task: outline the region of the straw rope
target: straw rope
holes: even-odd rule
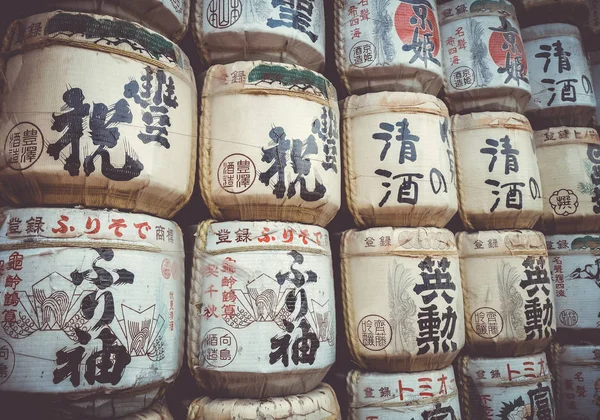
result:
[[[346,72],[345,51],[345,41],[342,33],[343,22],[344,0],[335,0],[334,7],[334,42],[335,60],[339,75],[342,82],[347,91],[351,94],[351,84]]]

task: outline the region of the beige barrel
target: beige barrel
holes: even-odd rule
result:
[[[438,5],[438,13],[441,30],[441,41],[444,46],[443,52],[444,80],[445,94],[451,110],[455,113],[490,111],[522,112],[530,98],[530,92],[528,68],[515,10],[509,1],[463,0],[453,0]]]
[[[600,347],[589,345],[565,345],[560,347],[558,355],[558,374],[556,379],[558,391],[557,408],[561,419],[597,419],[600,415]]]
[[[317,388],[304,394],[286,396],[259,400],[253,399],[230,399],[202,397],[193,401],[189,407],[187,420],[228,420],[232,419],[247,420],[269,420],[273,419],[306,420],[341,420],[340,408],[333,390],[328,384],[320,383]]]
[[[337,67],[345,88],[353,94],[382,91],[420,92],[437,95],[443,84],[442,56],[443,46],[441,41],[435,0],[427,0],[416,2],[372,1],[334,0],[335,16],[335,50]]]
[[[472,233],[461,232],[456,235],[461,261],[461,271],[463,280],[467,345],[471,354],[494,357],[509,357],[535,353],[543,350],[551,341],[556,330],[554,287],[550,272],[544,236],[539,232],[524,230],[506,230],[502,231],[483,231]]]
[[[532,355],[512,358],[472,358],[465,356],[459,358],[456,372],[463,413],[463,420],[477,420],[497,418],[508,419],[543,419],[556,420],[563,419],[556,414],[555,401],[547,359],[544,352]]]
[[[539,129],[564,125],[568,126],[579,127],[587,126],[591,121],[596,111],[596,101],[593,90],[592,79],[578,28],[574,25],[553,23],[529,27],[523,30],[523,39],[527,56],[527,62],[530,68],[531,98],[525,112],[535,129]]]
[[[144,212],[163,217],[172,217],[189,199],[194,183],[197,141],[196,93],[194,77],[188,59],[178,47],[166,38],[139,25],[111,17],[59,11],[30,17],[12,24],[4,41],[5,62],[0,67],[4,72],[0,111],[0,191],[6,201],[16,206],[77,205]]]
[[[520,20],[523,27],[539,24],[550,23],[554,24],[559,22],[582,26],[589,16],[591,6],[588,7],[588,3],[592,4],[595,0],[521,0],[524,8],[524,13]]]
[[[325,226],[337,213],[341,200],[341,159],[339,147],[339,114],[335,89],[329,81],[319,74],[297,66],[268,62],[238,62],[230,65],[215,65],[206,73],[202,95],[202,110],[200,136],[200,186],[203,197],[213,217],[220,220],[278,220],[314,224]]]
[[[290,1],[252,0],[189,0],[194,2],[194,9],[192,13],[192,29],[196,44],[204,62],[209,65],[230,63],[240,61],[262,60],[301,65],[316,71],[322,70],[325,62],[325,13],[324,4],[329,0]]]
[[[453,146],[450,132],[448,111],[443,102],[433,96],[419,93],[381,92],[349,97],[344,103],[343,118],[343,144],[346,198],[351,213],[357,226],[433,226],[444,227],[458,210]]]
[[[343,233],[341,249],[342,294],[344,305],[344,317],[348,345],[353,361],[362,369],[381,372],[415,372],[440,369],[450,365],[464,344],[463,298],[457,248],[452,233],[448,230],[436,228],[374,228],[365,230],[350,230]]]
[[[461,414],[457,385],[452,365],[443,369],[416,373],[373,373],[354,370],[349,372],[347,376],[347,391],[349,395],[349,420],[366,420],[429,419],[448,419],[461,420]]]
[[[174,381],[182,364],[185,327],[183,244],[181,232],[175,223],[145,215],[78,209],[44,208],[12,209],[4,208],[0,216],[0,265],[3,269],[0,308],[0,348],[4,349],[3,360],[8,375],[0,379],[0,391],[25,393],[56,398],[75,412],[97,411],[98,416],[126,415],[150,405],[162,386]],[[113,404],[114,400],[126,402],[135,393],[143,394],[133,402]]]
[[[61,10],[73,12],[85,12],[113,16],[128,21],[138,23],[162,34],[177,42],[182,39],[187,30],[190,12],[190,0],[25,0],[11,6],[23,13],[28,14]]]
[[[592,233],[583,233],[579,234],[568,234],[546,236],[546,240],[552,278],[556,292],[556,303],[555,312],[557,320],[558,336],[563,342],[575,342],[583,340],[600,344],[600,235]]]
[[[195,378],[207,394],[230,398],[267,398],[309,392],[319,384],[335,360],[336,327],[333,276],[329,237],[326,230],[315,226],[275,222],[231,222],[215,223],[207,220],[197,227],[194,250],[188,321],[188,364]]]
[[[566,127],[562,126],[538,131],[534,134],[543,195],[543,211],[542,220],[545,231],[563,233],[592,232],[600,229],[600,196],[595,199],[596,189],[600,190],[600,179],[596,180],[594,175],[596,168],[600,168],[600,141],[597,131],[591,128],[583,127]]]
[[[531,126],[525,117],[516,113],[494,112],[486,112],[466,115],[456,115],[452,117],[452,137],[454,141],[458,182],[459,212],[464,225],[469,230],[505,229],[516,228],[532,228],[543,213],[542,192],[540,185],[540,176]]]

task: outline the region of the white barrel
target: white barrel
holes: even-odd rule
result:
[[[177,42],[182,39],[187,30],[190,12],[190,0],[24,0],[10,6],[28,14],[61,10],[75,12],[85,12],[113,16],[128,21],[138,23],[162,34]]]
[[[452,117],[452,137],[455,143],[456,167],[458,182],[459,210],[464,226],[470,230],[506,229],[517,228],[532,228],[543,213],[542,192],[540,185],[540,176],[531,126],[526,118],[520,114],[500,112],[485,112],[466,115],[456,115]]]
[[[328,384],[320,383],[317,388],[304,394],[258,400],[254,399],[231,399],[202,397],[193,401],[189,407],[187,420],[218,420],[245,419],[268,420],[272,419],[283,420],[341,420],[340,408],[333,390]]]
[[[591,128],[583,127],[566,127],[562,126],[538,131],[534,134],[543,195],[543,211],[542,220],[545,232],[571,233],[582,232],[591,232],[600,230],[600,196],[596,197],[596,190],[600,192],[600,180],[593,176],[597,167],[600,171],[600,141],[597,131]]]
[[[552,339],[556,329],[554,287],[550,272],[544,236],[539,232],[525,230],[483,231],[472,233],[461,232],[456,235],[461,261],[461,269],[464,291],[465,318],[467,337],[467,346],[472,354],[493,357],[508,357],[534,353],[544,350]]]
[[[442,56],[443,48],[441,41],[435,0],[411,1],[395,1],[377,0],[371,1],[335,0],[335,50],[337,67],[345,88],[353,94],[382,91],[397,91],[420,92],[437,95],[443,84]]]
[[[145,215],[77,209],[43,208],[13,209],[5,208],[0,215],[0,265],[3,269],[0,279],[0,348],[5,350],[3,359],[9,375],[0,379],[0,391],[28,393],[60,398],[65,406],[73,400],[73,411],[86,412],[93,407],[98,407],[98,415],[125,415],[150,405],[159,388],[174,381],[182,364],[185,314],[184,305],[184,291],[183,244],[181,232],[175,223]],[[104,407],[113,398],[126,398],[138,392],[147,396],[132,403],[120,405],[117,414]]]
[[[600,256],[600,235],[592,233],[552,235],[546,237],[552,279],[556,290],[556,307],[555,311],[560,337],[577,340],[596,341],[600,340]]]
[[[527,62],[530,68],[531,99],[525,112],[535,129],[564,125],[567,126],[582,127],[589,124],[596,110],[596,101],[593,90],[592,79],[582,44],[579,29],[574,25],[553,23],[529,27],[523,30],[523,39],[527,56]]]
[[[188,321],[188,364],[196,380],[208,394],[223,397],[250,398],[265,398],[309,392],[319,384],[335,360],[336,327],[333,276],[329,237],[326,230],[315,226],[274,222],[230,222],[216,223],[207,221],[198,226],[194,250]]]
[[[33,15],[12,24],[4,41],[5,62],[0,67],[4,72],[0,109],[0,190],[6,201],[16,206],[83,205],[88,207],[115,208],[148,213],[162,217],[171,217],[185,204],[191,195],[195,173],[197,140],[196,87],[189,60],[175,44],[157,33],[133,23],[106,16],[61,12]]]
[[[209,65],[230,63],[238,61],[265,60],[299,65],[318,71],[323,70],[325,59],[325,19],[324,0],[292,1],[252,0],[190,0],[194,2],[192,16],[192,29],[196,44],[204,62]]]
[[[561,346],[558,358],[558,374],[556,379],[558,391],[558,402],[557,407],[561,419],[597,419],[600,415],[600,347],[589,345],[574,346],[570,345]]]
[[[215,65],[206,73],[202,95],[202,110],[200,136],[200,183],[202,195],[212,216],[220,220],[278,220],[314,224],[324,226],[337,214],[341,201],[341,159],[339,147],[339,113],[335,88],[328,80],[319,74],[297,66],[267,62],[238,62],[230,65]]]
[[[452,365],[443,369],[417,373],[371,373],[354,370],[349,372],[347,376],[347,390],[349,397],[349,420],[361,420],[436,419],[461,420],[461,414],[457,385]]]
[[[344,101],[343,144],[346,199],[355,223],[359,226],[445,226],[458,210],[453,146],[450,132],[448,111],[442,101],[430,95],[414,93],[382,92],[350,97]]]
[[[344,316],[348,346],[353,360],[362,369],[383,372],[414,372],[441,369],[450,365],[464,345],[465,338],[462,288],[457,248],[452,233],[448,230],[436,228],[373,228],[365,230],[349,230],[343,234],[341,248],[342,295],[344,302]]]
[[[443,52],[444,80],[445,94],[451,110],[455,113],[490,111],[522,112],[530,98],[529,76],[525,52],[514,7],[508,1],[488,2],[477,0],[454,0],[437,5],[441,31],[441,43],[445,46]]]
[[[540,419],[557,420],[563,418],[557,416],[551,378],[546,356],[543,352],[527,356],[508,358],[471,358],[465,355],[459,359],[456,373],[459,380],[459,389],[464,420],[500,419]]]

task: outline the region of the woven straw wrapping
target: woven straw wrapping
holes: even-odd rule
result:
[[[30,17],[12,24],[4,40],[3,91],[0,118],[0,190],[6,201],[17,206],[82,205],[89,207],[116,208],[171,217],[186,203],[192,193],[197,149],[196,87],[189,60],[175,44],[160,35],[134,23],[99,15],[53,12]],[[40,32],[27,32],[27,28],[40,26]],[[42,72],[39,62],[49,63]]]
[[[318,74],[297,66],[264,62],[238,62],[233,64],[212,66],[206,73],[202,95],[199,172],[202,196],[212,216],[220,220],[280,220],[325,226],[337,213],[341,200],[341,154],[339,150],[339,114],[335,89],[329,81]],[[291,150],[302,150],[301,155]]]
[[[216,2],[207,0],[194,0],[194,7],[192,11],[192,30],[196,45],[206,65],[225,64],[240,61],[262,60],[300,65],[321,72],[325,63],[325,12],[324,5],[328,0],[313,0],[310,7],[302,10],[300,24],[290,22],[289,6],[282,3],[277,5],[266,0],[255,1],[250,4],[243,2],[232,2],[226,7],[215,6]]]

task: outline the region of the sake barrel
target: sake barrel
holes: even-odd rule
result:
[[[190,11],[190,0],[59,0],[25,0],[11,6],[25,14],[62,10],[74,12],[86,12],[113,16],[125,20],[138,23],[162,34],[177,42],[181,40],[187,30]]]
[[[207,221],[198,226],[194,250],[188,321],[188,364],[194,377],[206,393],[225,398],[264,398],[306,393],[317,387],[335,360],[336,327],[333,276],[329,236],[325,229],[313,226],[278,222],[231,222],[215,223]]]
[[[194,77],[188,59],[176,45],[162,36],[137,24],[110,17],[78,13],[57,12],[37,15],[12,23],[4,43],[5,62],[0,117],[0,192],[14,206],[81,205],[89,207],[116,208],[148,213],[162,217],[171,217],[185,204],[191,195],[195,173],[197,138],[196,98]]]
[[[537,24],[550,23],[554,24],[559,22],[582,26],[585,24],[586,19],[589,15],[590,11],[587,0],[522,0],[524,9],[524,13],[520,20],[523,27],[529,26]]]
[[[0,213],[0,297],[0,348],[4,351],[2,362],[7,374],[0,382],[0,391],[36,394],[60,399],[65,406],[74,401],[73,411],[96,407],[101,414],[115,416],[105,404],[115,397],[127,401],[132,393],[143,393],[147,396],[117,407],[121,416],[150,405],[159,388],[174,381],[182,364],[184,328],[184,256],[181,232],[175,223],[145,215],[82,209],[48,208],[5,209]]]
[[[556,329],[554,287],[550,272],[544,236],[540,232],[524,230],[506,230],[502,231],[483,231],[472,233],[461,232],[456,235],[461,261],[461,272],[463,280],[467,345],[472,354],[494,357],[509,357],[535,353],[543,350],[551,341]]]
[[[124,420],[174,420],[163,397],[164,389],[155,389],[148,392],[134,393],[117,397],[108,397],[86,402],[79,404],[75,401],[64,411],[57,416],[55,420],[79,420],[83,419],[88,420],[100,418],[116,418]],[[39,415],[43,416],[47,409],[41,409]],[[121,415],[124,413],[131,413],[126,415]]]
[[[464,345],[463,297],[457,249],[452,232],[437,228],[372,228],[365,230],[349,230],[343,234],[341,248],[342,291],[347,340],[352,359],[361,369],[383,372],[415,372],[440,369],[450,365]]]
[[[554,420],[559,418],[556,412],[550,373],[545,353],[536,354],[512,358],[471,358],[465,355],[459,359],[457,367],[458,386],[461,399],[464,420],[475,420],[496,418],[509,419],[545,419]]]
[[[205,63],[209,65],[230,63],[238,61],[262,60],[297,64],[318,71],[324,67],[325,57],[325,21],[324,0],[290,1],[254,0],[250,2],[242,0],[193,0],[195,9],[192,14],[192,28],[195,41]]]
[[[378,91],[400,91],[421,92],[437,95],[443,85],[442,56],[442,47],[435,1],[407,2],[336,0],[334,5],[335,13],[335,50],[337,67],[345,88],[350,92],[356,94]]]
[[[202,97],[202,109],[200,137],[200,182],[202,195],[213,217],[220,220],[277,220],[315,224],[324,226],[337,214],[341,199],[341,160],[339,156],[339,114],[335,89],[329,81],[319,74],[297,66],[267,62],[238,62],[228,65],[215,65],[206,73]]]
[[[464,225],[468,230],[484,229],[532,228],[543,213],[542,192],[540,185],[540,176],[531,126],[526,118],[520,114],[499,112],[486,112],[466,115],[457,115],[452,117],[452,126],[458,183],[459,211]]]
[[[529,27],[523,30],[523,39],[525,43],[525,49],[530,70],[530,79],[532,96],[525,113],[536,129],[563,125],[576,127],[589,125],[596,110],[596,101],[593,90],[591,75],[581,41],[579,30],[574,25],[553,23]]]
[[[558,401],[557,408],[562,418],[569,419],[596,419],[600,414],[600,347],[589,345],[574,346],[570,345],[561,346],[558,359],[558,375],[557,380],[558,386]]]
[[[522,112],[530,98],[528,67],[515,10],[512,4],[506,0],[455,0],[438,5],[441,31],[441,43],[445,46],[443,57],[445,95],[453,113],[492,111]]]
[[[461,416],[457,386],[453,367],[449,366],[444,369],[417,373],[379,373],[361,372],[356,370],[348,372],[347,381],[347,388],[349,396],[349,420],[363,420],[430,419],[441,418],[460,420]]]
[[[202,397],[193,401],[189,407],[187,420],[218,420],[241,419],[251,419],[264,420],[273,419],[332,420],[341,420],[340,408],[333,390],[328,384],[321,383],[312,391],[302,394],[266,399],[231,399]]]
[[[584,127],[566,127],[562,126],[536,131],[535,136],[537,155],[541,178],[541,187],[543,194],[543,211],[542,222],[546,232],[572,233],[579,232],[592,232],[600,229],[600,201],[594,201],[596,187],[594,171],[600,165],[600,140],[595,129]]]
[[[565,342],[583,340],[600,343],[600,243],[600,235],[591,233],[568,234],[546,236],[552,278],[556,291],[556,313],[559,336]]]
[[[415,93],[382,92],[350,97],[344,101],[344,117],[343,144],[346,198],[350,211],[357,226],[445,226],[458,209],[453,146],[450,134],[448,110],[442,101],[430,95]]]

